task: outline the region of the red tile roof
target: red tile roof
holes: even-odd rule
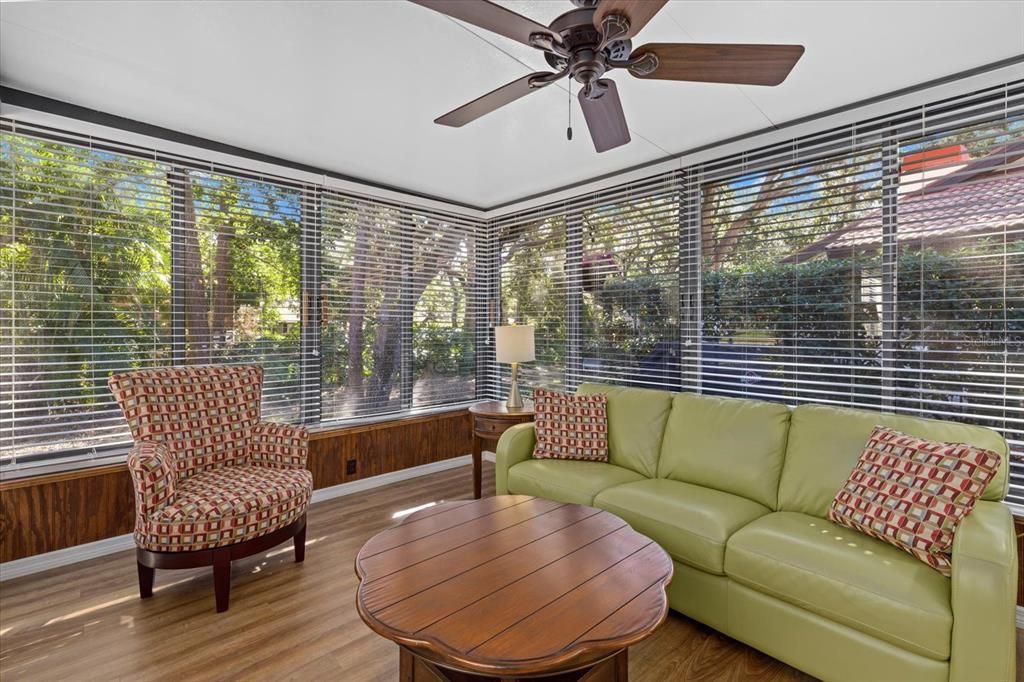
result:
[[[897,243],[917,241],[926,244],[992,235],[1001,237],[1005,234],[1012,240],[1024,240],[1024,168],[993,167],[993,159],[1008,162],[1008,150],[1024,153],[1019,143],[1005,146],[982,158],[974,161],[952,175],[942,178],[916,191],[900,195],[897,200],[898,228]],[[806,247],[793,256],[792,260],[803,261],[824,253],[832,257],[844,257],[854,250],[872,250],[880,247],[882,239],[882,210],[876,209],[864,217],[854,221],[825,238]]]

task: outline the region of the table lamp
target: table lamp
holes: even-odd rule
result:
[[[534,327],[530,325],[509,325],[495,327],[495,342],[496,362],[511,364],[511,382],[509,394],[506,403],[507,408],[518,409],[523,407],[523,403],[518,386],[518,363],[535,361]]]

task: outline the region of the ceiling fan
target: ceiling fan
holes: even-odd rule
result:
[[[632,50],[631,40],[665,4],[668,0],[570,0],[576,8],[561,15],[546,26],[487,0],[410,0],[415,3],[459,20],[505,36],[541,50],[553,71],[535,72],[496,89],[436,119],[437,124],[459,127],[565,77],[571,77],[583,86],[577,96],[597,152],[603,152],[628,143],[630,137],[615,82],[602,76],[614,69],[626,69],[636,78],[777,86],[786,78],[805,50],[801,45],[649,43]]]

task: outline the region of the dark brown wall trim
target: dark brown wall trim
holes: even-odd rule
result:
[[[0,563],[129,533],[134,525],[134,506],[132,485],[125,464],[117,464],[0,482]],[[308,466],[313,473],[315,488],[322,488],[468,454],[472,451],[470,415],[466,409],[442,413],[410,417],[339,429],[319,431],[311,435]]]
[[[11,105],[44,112],[111,128],[186,145],[200,149],[232,155],[249,160],[261,162],[359,184],[372,188],[390,191],[470,209],[481,210],[477,207],[450,199],[336,172],[299,162],[258,152],[252,150],[128,118],[5,86],[0,86],[0,101]]]

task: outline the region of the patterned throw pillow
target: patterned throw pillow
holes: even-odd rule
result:
[[[561,392],[535,388],[533,395],[535,415],[536,444],[533,456],[537,458],[548,458],[608,462],[607,416],[607,396],[603,394],[581,395],[572,395]]]
[[[951,576],[951,554],[954,534],[960,522],[970,511],[998,470],[1000,459],[998,453],[958,443],[941,443],[909,436],[882,426],[876,426],[850,477],[836,495],[827,514],[829,520],[889,543],[906,551],[947,576]]]

